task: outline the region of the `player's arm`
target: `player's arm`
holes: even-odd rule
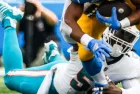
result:
[[[129,22],[130,20],[130,25],[132,25],[136,24],[140,22],[140,0],[131,0],[131,1],[136,7],[136,11],[134,12],[129,16],[128,15]]]
[[[124,28],[130,26],[138,24],[140,21],[140,0],[130,0],[133,4],[134,5],[136,6],[136,10],[129,16],[120,21],[120,28]]]
[[[40,0],[35,0],[37,1],[31,0],[29,0],[27,1],[33,4],[37,7],[37,11],[36,16],[40,16],[41,15],[46,19],[49,24],[53,26],[54,25],[57,23],[58,19],[56,15],[50,10],[46,8],[42,5]]]
[[[78,20],[81,16],[83,12],[84,5],[82,4],[77,3],[73,2],[71,2],[71,3],[66,10],[65,14],[64,15],[64,19],[63,17],[64,21],[64,24],[69,25],[68,26],[70,31],[68,31],[68,28],[66,32],[69,33],[71,34],[69,36],[73,39],[78,42],[80,42],[81,37],[84,35],[84,34],[81,29],[77,23]],[[65,32],[65,31],[62,27],[62,32]],[[62,25],[64,26],[66,25],[64,25]]]
[[[68,43],[72,44],[76,44],[76,42],[79,42],[86,46],[91,52],[94,52],[92,53],[103,61],[105,61],[102,55],[103,54],[108,57],[109,57],[108,53],[112,52],[111,51],[107,45],[101,40],[98,41],[88,35],[84,33],[83,33],[81,29],[77,23],[78,20],[81,16],[83,12],[84,6],[84,4],[76,3],[70,0],[67,0],[65,4],[63,13],[62,20],[61,24],[60,29],[62,32],[62,34],[64,38]],[[84,24],[86,24],[85,22]]]
[[[96,14],[96,18],[101,22],[104,24],[110,25],[112,29],[115,29],[116,30],[120,28],[124,28],[129,26],[134,25],[140,22],[140,15],[139,17],[140,13],[140,0],[131,0],[131,1],[136,7],[135,13],[134,11],[130,16],[124,18],[123,20],[119,21],[117,17],[116,10],[116,8],[113,8],[112,10],[112,14],[110,18],[106,18],[101,15],[100,14],[97,10]]]

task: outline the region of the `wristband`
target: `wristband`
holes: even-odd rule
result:
[[[124,28],[130,26],[130,22],[128,18],[127,17],[125,18],[124,19],[120,21],[121,27],[122,28]]]
[[[88,43],[93,39],[95,39],[90,36],[86,34],[85,34],[81,37],[80,42],[87,47]]]

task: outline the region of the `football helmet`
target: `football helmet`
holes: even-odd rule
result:
[[[121,54],[125,54],[129,52],[131,49],[132,51],[132,49],[134,45],[137,41],[139,38],[139,30],[135,27],[137,26],[129,26],[131,27],[123,28],[122,29],[115,31],[117,30],[112,30],[111,28],[107,27],[103,34],[103,40],[109,44],[111,49],[112,49],[112,53],[110,55],[114,57],[117,57],[121,55]]]

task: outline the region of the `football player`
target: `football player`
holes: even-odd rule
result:
[[[112,49],[112,53],[111,53],[109,58],[106,58],[106,62],[107,64],[105,66],[105,72],[113,82],[117,83],[121,82],[123,88],[121,89],[117,88],[116,86],[111,83],[111,85],[107,87],[104,88],[103,93],[104,94],[139,94],[140,92],[139,87],[140,89],[140,83],[138,79],[139,77],[140,79],[140,58],[132,49],[134,45],[137,41],[139,38],[139,30],[135,27],[137,26],[132,26],[130,27],[129,27],[118,30],[117,31],[110,28],[107,28],[103,34],[103,38],[109,45],[110,43],[110,48]]]
[[[73,49],[72,51],[71,49],[71,57],[70,61],[68,61],[61,57],[58,51],[57,46],[53,41],[49,41],[51,42],[45,44],[46,60],[50,63],[41,66],[28,68],[25,69],[22,67],[23,63],[23,59],[21,51],[18,43],[16,31],[16,23],[22,18],[23,14],[19,9],[15,8],[13,8],[6,3],[0,1],[0,12],[2,19],[2,23],[4,30],[3,59],[4,66],[5,70],[5,74],[4,79],[5,84],[9,89],[17,91],[24,94],[80,94],[91,93],[93,85],[94,85],[93,80],[83,69],[83,67],[78,55],[78,52]],[[95,60],[97,59],[96,57]]]
[[[102,24],[95,18],[96,10],[99,6],[108,5],[106,4],[110,3],[110,9],[108,8],[103,8],[102,11],[107,13],[111,15],[111,11],[110,13],[108,13],[112,7],[113,6],[117,7],[117,9],[118,13],[123,14],[120,16],[124,15],[126,17],[132,13],[129,11],[131,13],[125,13],[128,11],[125,10],[131,10],[125,2],[126,1],[121,1],[115,0],[117,1],[103,0],[66,0],[64,7],[61,25],[60,29],[61,29],[63,35],[65,40],[69,43],[74,45],[78,42],[82,44],[79,44],[79,48],[78,52],[81,60],[82,60],[83,64],[86,69],[86,70],[91,76],[96,75],[93,77],[98,78],[103,78],[100,82],[98,79],[98,82],[106,85],[107,83],[107,82],[102,80],[104,79],[103,73],[102,66],[103,65],[95,63],[93,59],[93,55],[103,62],[105,61],[104,56],[109,57],[109,53],[111,52],[108,46],[101,39],[102,34],[105,28],[106,28],[105,25]],[[94,71],[90,70],[91,69],[87,67],[90,66],[90,63],[94,64]],[[128,0],[126,0],[127,4],[128,2],[130,6],[134,7],[132,3]],[[136,0],[132,0],[136,3],[138,3],[138,4],[134,4],[139,8],[139,3]],[[126,20],[122,20],[121,18],[121,23],[127,23]],[[113,7],[113,12],[116,12],[116,9],[114,8]],[[139,12],[139,10],[137,7],[138,10],[134,12],[140,13]],[[137,15],[136,20],[139,20],[138,17]],[[115,22],[112,26],[116,25],[116,23]],[[86,47],[88,49],[85,49],[85,45]],[[121,5],[121,6],[118,5],[122,4]],[[120,22],[116,21],[118,22],[117,24]],[[124,27],[126,26],[121,26]],[[112,3],[113,1],[113,5]]]

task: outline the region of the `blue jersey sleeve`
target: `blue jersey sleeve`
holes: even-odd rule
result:
[[[76,3],[83,4],[87,2],[91,2],[88,0],[71,0]]]

